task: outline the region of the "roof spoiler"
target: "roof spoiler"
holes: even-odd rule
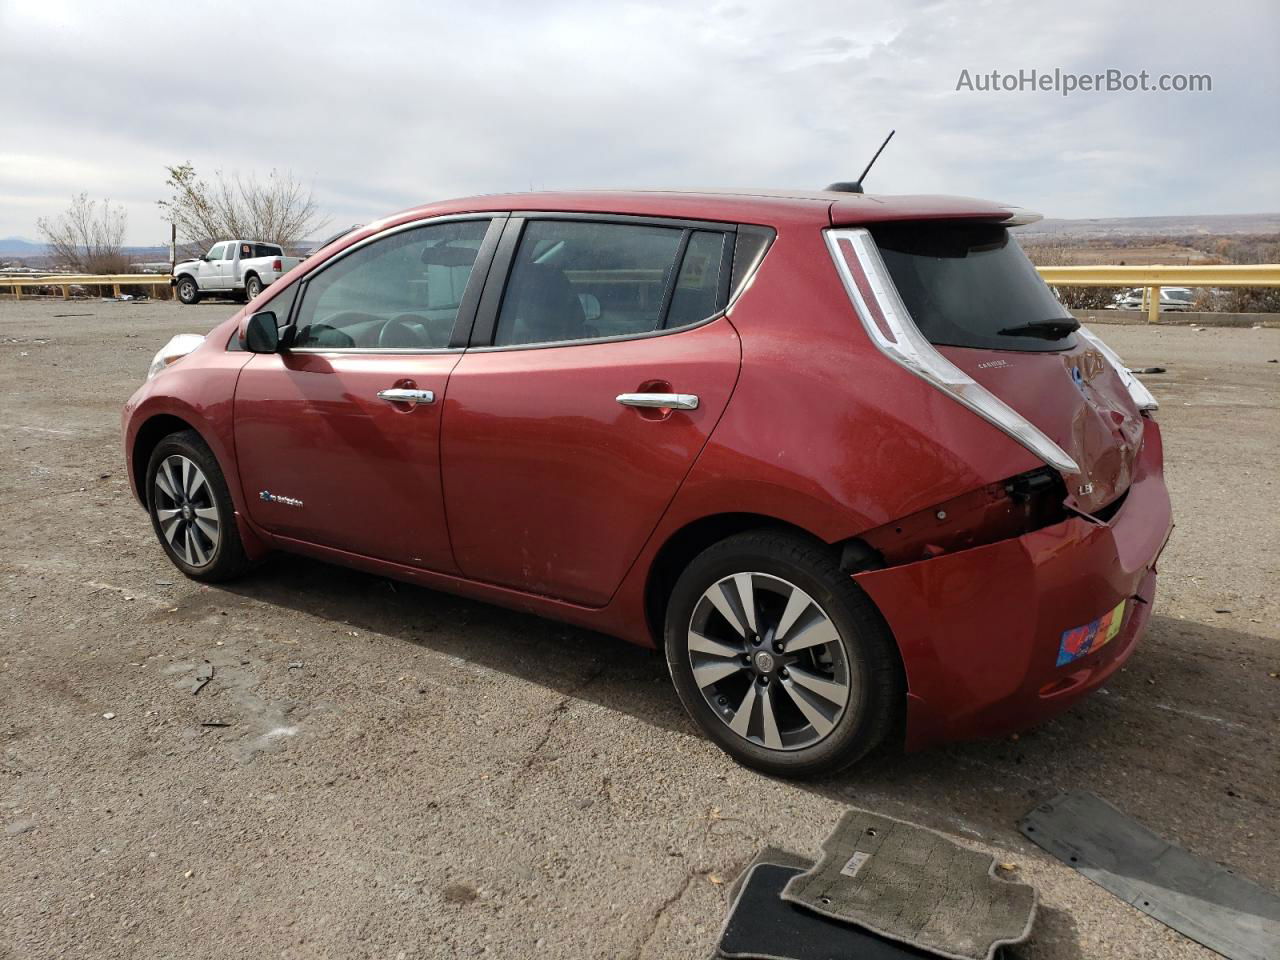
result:
[[[1002,225],[1009,227],[1014,227],[1026,225],[1037,222],[1043,219],[1043,215],[1037,212],[1014,206],[1009,206],[1006,208],[1012,211],[1009,217],[1002,221]]]

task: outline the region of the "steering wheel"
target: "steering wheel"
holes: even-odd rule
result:
[[[378,334],[377,347],[390,348],[399,347],[414,348],[430,346],[425,335],[421,328],[423,318],[416,315],[406,313],[392,318],[385,322]]]

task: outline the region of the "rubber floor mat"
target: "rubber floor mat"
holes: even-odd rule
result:
[[[1108,891],[1184,935],[1233,960],[1280,960],[1280,897],[1220,866],[1167,842],[1146,827],[1098,797],[1083,791],[1069,791],[1032,810],[1019,824],[1025,836]]]
[[[738,898],[734,903],[721,935],[717,956],[734,960],[919,960],[933,955],[876,936],[858,928],[810,912],[781,899],[780,894],[785,884],[802,872],[799,868],[760,863],[750,869]]]
[[[730,885],[728,889],[728,897],[731,905],[736,901],[752,869],[759,864],[764,863],[792,868],[804,871],[812,867],[813,863],[812,859],[778,847],[766,846],[759,852]]]
[[[881,936],[957,960],[989,960],[1000,945],[1021,942],[1030,935],[1038,900],[1032,886],[999,878],[994,874],[995,862],[992,856],[959,846],[941,834],[922,827],[867,812],[849,810],[823,846],[823,857],[813,868],[788,882],[782,898],[834,919],[859,925]]]

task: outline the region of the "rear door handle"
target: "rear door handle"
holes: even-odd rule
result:
[[[423,404],[432,404],[435,399],[433,391],[401,388],[390,388],[378,392],[377,396],[381,399],[392,403]]]
[[[616,401],[620,404],[632,407],[689,410],[696,410],[699,405],[699,397],[693,394],[671,393],[645,393],[625,393],[617,396]]]

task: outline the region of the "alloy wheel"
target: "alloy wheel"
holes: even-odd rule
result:
[[[835,729],[851,700],[852,684],[845,651],[834,623],[818,603],[797,586],[781,578],[758,572],[744,572],[725,577],[706,590],[695,605],[688,632],[688,653],[695,682],[712,711],[736,736],[772,750],[796,750],[810,747],[824,739]]]
[[[178,453],[165,458],[158,466],[153,484],[155,512],[161,532],[171,549],[191,567],[202,567],[211,562],[215,555],[220,541],[220,523],[212,489],[205,475],[194,461]]]

